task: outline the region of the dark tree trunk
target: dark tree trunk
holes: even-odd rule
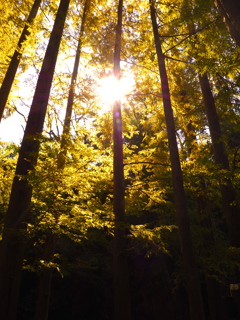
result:
[[[216,109],[215,104],[207,74],[199,75],[200,84],[202,92],[212,141],[214,153],[215,161],[220,167],[229,171],[229,164],[222,138],[221,129],[219,120]],[[236,203],[232,206],[234,200],[236,200],[235,191],[229,179],[220,182],[222,198],[223,199],[225,216],[227,217],[227,223],[231,230],[230,243],[237,245],[238,241],[235,227],[232,224],[235,215],[235,221],[238,225],[239,218],[237,218],[239,210],[238,206]],[[222,292],[222,285],[211,276],[207,276],[206,280],[209,306],[210,310],[210,316],[211,320],[219,319],[220,320],[224,318]],[[206,200],[202,197],[198,197],[197,200],[199,213],[206,210]],[[205,236],[204,243],[206,247],[211,243],[215,246],[213,235],[209,234],[207,238]],[[203,221],[203,225],[212,231],[212,224],[206,217]],[[193,22],[188,22],[188,28],[190,32],[195,32],[195,27]],[[221,0],[217,0],[214,2],[221,2]],[[227,0],[228,4],[232,1]],[[189,3],[187,3],[187,4],[189,8]],[[203,183],[203,189],[204,187],[204,181]]]
[[[174,196],[178,220],[178,224],[180,236],[180,240],[183,257],[189,302],[190,314],[192,320],[202,320],[205,318],[202,300],[200,282],[195,260],[195,256],[188,215],[185,192],[183,185],[183,180],[177,144],[173,114],[170,98],[170,94],[164,58],[159,37],[154,5],[152,1],[150,0],[150,10],[156,49],[162,89],[163,103],[167,129],[169,147],[173,181],[174,191]]]
[[[62,169],[65,165],[65,161],[67,149],[67,141],[69,137],[70,131],[70,126],[72,114],[75,91],[75,88],[78,72],[80,61],[81,52],[82,46],[82,37],[84,33],[86,17],[90,4],[90,0],[86,0],[84,6],[82,19],[79,38],[78,45],[76,52],[75,60],[74,65],[69,91],[66,111],[63,128],[63,132],[61,141],[60,152],[58,156],[58,169]]]
[[[215,0],[215,3],[218,9],[222,15],[225,23],[228,29],[231,36],[238,46],[240,46],[240,1],[238,0]]]
[[[209,126],[210,133],[213,146],[214,155],[215,161],[220,167],[222,169],[229,171],[229,164],[225,149],[224,144],[222,140],[222,136],[220,124],[216,109],[216,108],[210,85],[206,72],[203,76],[199,76],[200,83]],[[228,230],[230,242],[230,245],[237,247],[240,247],[240,237],[239,233],[240,227],[240,210],[239,205],[236,201],[236,194],[230,179],[225,179],[220,180],[220,185],[221,193],[223,201],[224,211],[227,223]]]
[[[76,52],[75,60],[74,65],[68,97],[66,112],[64,122],[62,138],[61,142],[60,151],[58,157],[57,169],[59,170],[64,169],[67,150],[67,141],[69,137],[74,98],[75,90],[75,86],[77,78],[80,61],[80,59],[82,44],[81,40],[84,32],[86,17],[88,9],[90,4],[90,0],[86,0],[84,6],[79,38],[78,45]],[[34,320],[48,320],[48,313],[50,298],[51,289],[52,273],[52,268],[46,268],[40,276],[39,281],[38,295],[35,316]],[[55,252],[55,244],[56,236],[50,229],[49,232],[46,236],[46,241],[44,245],[44,258],[47,262],[52,260]],[[56,220],[58,220],[58,216],[55,216]]]
[[[208,299],[210,315],[210,320],[225,320],[223,307],[222,290],[221,284],[213,277],[207,276],[206,278],[206,282]]]
[[[223,310],[222,306],[223,302],[222,299],[222,295],[221,284],[213,277],[206,275],[206,282],[208,302],[210,316],[209,317],[210,320],[224,320]],[[202,195],[198,195],[196,198],[196,205],[198,212],[199,216],[201,216],[201,226],[209,231],[207,234],[204,234],[203,243],[203,248],[206,249],[210,246],[214,248],[215,247],[215,243],[213,231],[211,218],[207,209],[207,199]],[[191,157],[192,148],[196,140],[196,136],[194,127],[190,122],[187,127],[186,137],[186,141],[188,149],[188,155],[190,159]],[[204,180],[201,181],[199,188],[206,191],[206,188]],[[220,276],[214,274],[211,276]]]
[[[42,267],[44,268],[40,275],[39,281],[38,294],[36,310],[34,320],[46,320],[48,319],[48,315],[50,298],[51,284],[52,278],[52,268],[48,266],[49,267]],[[53,257],[55,250],[55,244],[56,236],[50,229],[49,232],[46,236],[46,241],[44,245],[44,253],[43,258],[46,263],[50,263],[53,258]]]
[[[32,189],[31,185],[27,181],[29,170],[33,170],[37,162],[40,142],[39,139],[42,132],[52,81],[63,29],[70,0],[61,0],[43,63],[39,76],[23,139],[19,154],[16,170],[11,192],[9,206],[6,215],[0,253],[0,319],[12,320],[16,318],[17,303],[21,278],[21,272],[23,260],[27,225],[29,218]]]
[[[205,277],[208,301],[209,311],[210,314],[209,319],[212,320],[224,320],[222,294],[222,286],[220,282],[215,279],[215,276],[219,276],[219,274],[210,274]],[[215,242],[214,233],[212,225],[211,216],[209,216],[209,212],[207,210],[207,199],[201,195],[196,198],[198,212],[201,217],[202,215],[201,222],[201,226],[209,232],[204,234],[203,242],[203,246],[206,250],[210,247],[214,248],[216,244]],[[202,185],[200,186],[201,190],[205,190],[206,188],[204,181],[202,181]]]
[[[9,95],[19,64],[21,59],[22,53],[22,49],[24,42],[29,34],[30,36],[29,25],[32,23],[36,16],[42,0],[35,0],[32,8],[30,12],[24,28],[18,42],[17,48],[14,53],[13,55],[0,89],[0,121],[1,121],[3,114]]]
[[[125,194],[124,185],[123,154],[122,128],[121,111],[121,101],[115,101],[113,107],[113,128],[114,150],[114,214],[115,218],[114,241],[113,255],[114,289],[115,315],[115,320],[131,320],[132,317],[131,312],[130,292],[129,283],[129,277],[126,253],[126,224],[125,215],[124,192]],[[123,1],[119,0],[118,11],[118,21],[116,31],[116,37],[114,57],[114,75],[118,80],[120,77],[120,57],[121,45],[122,23],[122,17]]]

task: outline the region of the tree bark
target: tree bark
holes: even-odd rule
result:
[[[215,0],[215,3],[219,11],[222,15],[225,23],[233,40],[235,41],[238,46],[240,46],[240,4],[239,0]]]
[[[39,282],[38,293],[36,309],[34,320],[47,320],[48,318],[49,307],[52,276],[52,269],[50,266],[46,266],[48,267],[43,266],[43,270],[40,275]],[[55,247],[56,235],[51,231],[53,230],[49,230],[49,232],[46,236],[46,241],[44,245],[44,253],[43,257],[44,261],[48,264],[53,258],[53,256],[55,251]]]
[[[178,220],[178,224],[179,230],[181,247],[183,256],[183,261],[185,269],[185,274],[189,301],[190,315],[192,320],[202,320],[205,318],[202,300],[201,289],[199,277],[196,264],[193,242],[190,227],[185,193],[183,184],[183,180],[175,132],[175,127],[172,106],[171,107],[170,94],[168,80],[163,53],[162,52],[160,40],[158,32],[158,27],[156,19],[156,15],[153,1],[150,0],[150,11],[157,55],[158,59],[159,73],[160,73],[164,110],[167,129],[168,140],[172,173],[174,192],[174,196]]]
[[[119,100],[114,102],[113,109],[113,128],[114,150],[114,162],[113,166],[114,176],[114,209],[115,223],[114,236],[113,259],[114,287],[115,318],[115,320],[131,320],[132,317],[131,312],[130,291],[129,284],[129,278],[126,251],[126,228],[124,194],[125,193],[124,186],[123,150],[122,131],[121,108],[121,103]],[[122,24],[122,20],[123,0],[119,0],[118,11],[118,20],[117,24],[114,57],[114,76],[118,81],[120,78],[120,54],[121,46]]]
[[[223,310],[222,306],[223,302],[222,299],[221,284],[214,278],[209,275],[205,275],[206,282],[208,302],[210,316],[209,317],[210,320],[224,320]],[[210,246],[214,248],[215,246],[214,234],[213,232],[212,223],[207,210],[207,199],[202,195],[198,195],[196,198],[196,206],[198,211],[198,215],[202,217],[201,220],[201,227],[208,229],[208,233],[204,235],[203,242],[203,248],[206,249]],[[192,148],[197,140],[194,127],[190,122],[187,127],[186,137],[186,141],[188,148],[188,157],[191,159]],[[206,191],[206,185],[203,179],[200,184],[199,188]]]
[[[208,121],[211,138],[213,146],[215,162],[219,165],[220,169],[230,170],[228,160],[225,149],[224,144],[222,140],[222,136],[220,124],[216,109],[213,95],[211,89],[207,74],[205,74],[199,77],[205,107]],[[236,194],[230,179],[225,178],[220,181],[220,189],[223,201],[224,212],[226,218],[229,237],[230,243],[231,246],[240,247],[240,237],[239,233],[240,227],[240,210],[239,205],[236,201]]]
[[[12,87],[13,82],[15,78],[16,74],[22,55],[22,53],[23,45],[25,41],[30,34],[29,25],[32,24],[32,23],[36,16],[42,0],[35,0],[27,20],[24,28],[18,42],[17,48],[14,53],[13,55],[0,89],[0,121],[1,121],[5,107],[6,106],[10,91]]]
[[[67,105],[64,121],[62,138],[61,141],[60,152],[58,156],[58,169],[64,168],[65,164],[65,163],[67,148],[66,143],[67,145],[67,139],[69,138],[70,130],[70,126],[72,114],[75,91],[75,88],[78,72],[80,61],[81,52],[82,46],[82,38],[84,33],[86,17],[90,4],[90,0],[86,0],[84,5],[82,19],[78,44],[74,64],[69,91]]]
[[[79,38],[71,80],[68,97],[66,112],[64,122],[63,131],[57,165],[57,170],[61,170],[64,168],[65,164],[67,149],[67,141],[69,137],[70,131],[70,126],[72,114],[75,91],[75,86],[77,78],[80,61],[81,50],[82,46],[82,41],[81,41],[84,31],[87,12],[90,4],[90,0],[86,0],[84,6],[82,19]],[[44,269],[39,279],[39,285],[38,292],[37,303],[34,320],[48,320],[48,314],[50,298],[51,289],[52,273],[52,268],[46,267],[48,268]],[[44,245],[44,258],[47,262],[52,260],[55,252],[56,233],[55,235],[51,229],[46,236],[46,241]],[[56,216],[56,220],[58,220],[58,216]]]
[[[42,132],[54,71],[68,7],[70,0],[61,0],[42,66],[39,76],[23,139],[19,154],[15,176],[13,182],[8,209],[6,214],[0,253],[0,319],[15,320],[16,316],[18,296],[21,279],[21,272],[24,254],[27,224],[29,219],[32,188],[27,178],[29,171],[34,170],[37,161],[40,143],[39,139]]]

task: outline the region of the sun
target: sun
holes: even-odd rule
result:
[[[131,75],[124,76],[119,79],[121,80],[117,80],[117,78],[112,75],[110,76],[104,77],[100,79],[99,84],[98,90],[98,94],[103,103],[105,103],[111,106],[114,102],[119,100],[123,101],[124,97],[132,91],[134,83],[134,77]]]

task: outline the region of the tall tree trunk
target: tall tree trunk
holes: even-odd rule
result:
[[[238,0],[215,0],[215,3],[218,9],[222,15],[225,23],[228,29],[231,36],[238,46],[240,46],[240,1]]]
[[[57,165],[57,169],[60,170],[64,169],[67,150],[67,141],[69,138],[70,130],[70,126],[72,114],[75,91],[75,87],[79,68],[82,45],[82,37],[84,33],[86,17],[90,4],[90,0],[86,0],[84,6],[79,38],[71,80],[68,97],[66,112],[64,122],[63,131]],[[40,276],[39,281],[38,295],[37,299],[37,303],[34,320],[47,320],[49,307],[51,286],[52,276],[52,268],[47,267]],[[49,232],[46,236],[46,241],[44,245],[44,260],[46,259],[47,262],[52,261],[55,250],[56,234],[52,233],[52,230],[49,230]],[[58,220],[58,217],[55,218]]]
[[[199,77],[204,103],[208,120],[209,128],[213,147],[215,162],[223,169],[230,171],[229,164],[225,149],[224,144],[222,140],[222,136],[220,124],[216,109],[213,95],[211,89],[207,74],[205,74]],[[239,233],[240,227],[240,210],[239,205],[236,201],[236,194],[230,179],[224,179],[220,180],[220,188],[223,201],[224,211],[227,223],[228,230],[230,242],[230,245],[237,247],[240,247],[240,237]]]
[[[49,267],[42,267],[44,268],[40,275],[39,282],[38,293],[36,309],[34,320],[47,320],[48,318],[49,304],[50,300],[50,296],[52,277],[52,268],[48,266]],[[49,231],[46,235],[46,241],[44,245],[44,251],[43,258],[46,263],[49,263],[53,258],[53,256],[55,251],[55,247],[56,235],[51,231],[53,230],[49,230]]]
[[[156,50],[161,81],[162,93],[164,110],[167,129],[169,147],[173,181],[174,191],[174,196],[178,220],[178,224],[180,236],[180,240],[183,257],[189,302],[190,314],[192,320],[202,320],[205,318],[202,300],[201,289],[195,258],[194,248],[190,228],[185,193],[183,185],[183,180],[175,132],[175,127],[172,108],[170,98],[170,94],[167,75],[164,58],[161,47],[158,31],[158,27],[156,19],[156,15],[153,1],[150,0],[150,11],[153,29]]]
[[[222,168],[229,171],[230,168],[224,145],[222,138],[221,128],[218,116],[207,73],[198,75],[204,102],[213,147],[215,162]],[[237,236],[237,229],[239,229],[240,223],[239,215],[240,211],[239,205],[236,201],[236,195],[230,179],[225,179],[220,182],[220,189],[224,206],[224,211],[227,222],[230,241],[231,246],[239,246],[239,240]],[[221,286],[214,278],[206,277],[206,280],[211,320],[220,319],[224,317],[223,312],[221,292]],[[189,32],[195,32],[195,26],[193,21],[191,22],[187,21]],[[205,207],[204,199],[198,199],[197,200],[199,205],[198,208],[202,208]],[[211,238],[205,239],[206,243],[205,244],[207,247],[207,243],[214,242]],[[192,14],[191,5],[188,0],[187,5],[188,9]],[[211,228],[210,223],[205,220],[206,226]],[[225,0],[217,0],[214,2],[225,2]],[[233,0],[227,1],[227,7]],[[221,305],[218,308],[219,301]]]
[[[42,0],[35,0],[21,35],[16,49],[13,55],[0,89],[0,121],[1,121],[3,114],[9,95],[16,74],[22,55],[22,49],[24,42],[29,34],[30,36],[30,32],[29,25],[32,23],[36,16]]]
[[[213,277],[206,275],[206,285],[207,289],[208,303],[210,315],[209,320],[224,320],[223,308],[222,307],[223,303],[222,298],[222,292],[220,283]],[[203,248],[207,248],[210,246],[214,248],[215,247],[215,243],[211,219],[207,210],[207,199],[202,195],[198,195],[196,198],[196,206],[198,211],[198,215],[202,217],[201,220],[201,226],[209,231],[208,233],[204,235],[203,242]],[[191,159],[192,148],[197,140],[194,127],[191,122],[187,126],[186,141],[188,149],[188,157]],[[203,179],[199,187],[202,190],[206,190],[205,183]]]
[[[75,60],[74,65],[68,97],[67,105],[64,122],[63,128],[63,132],[61,141],[60,152],[58,156],[58,169],[64,168],[65,164],[65,160],[66,156],[67,148],[66,144],[69,137],[70,131],[70,126],[72,114],[75,91],[75,88],[78,72],[80,61],[81,52],[82,46],[82,39],[84,32],[87,13],[89,9],[90,4],[90,0],[85,0],[85,4],[84,5],[81,25],[80,30],[78,45],[76,52]]]
[[[15,176],[13,182],[8,209],[6,215],[0,251],[0,319],[12,320],[16,318],[17,304],[21,279],[21,272],[25,246],[27,225],[29,218],[32,192],[32,188],[27,178],[29,171],[34,170],[37,161],[40,143],[39,139],[42,132],[54,71],[68,7],[70,0],[61,0],[42,66],[39,76],[25,131],[18,159]]]
[[[114,210],[115,222],[114,237],[113,260],[114,284],[115,319],[116,320],[131,320],[132,317],[131,312],[130,291],[129,284],[129,278],[126,253],[126,223],[125,219],[124,182],[123,153],[122,128],[121,111],[121,102],[116,100],[113,106],[113,128],[114,150]],[[120,78],[120,56],[121,46],[122,24],[122,20],[123,0],[119,0],[118,11],[118,20],[116,30],[116,35],[114,57],[114,76],[118,81]]]

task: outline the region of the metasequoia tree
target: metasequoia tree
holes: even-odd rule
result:
[[[163,23],[160,40],[153,2],[151,2],[151,15],[162,86],[164,108],[159,108],[159,77],[155,52],[148,52],[153,44],[150,20],[146,18],[149,9],[148,2],[134,3],[128,2],[125,7],[124,36],[121,40],[122,1],[119,2],[118,20],[114,60],[114,75],[118,80],[120,76],[120,48],[123,61],[121,72],[134,72],[136,86],[133,94],[129,95],[123,109],[123,138],[122,136],[121,101],[114,101],[114,194],[115,236],[113,249],[114,261],[115,319],[120,320],[138,316],[140,320],[152,315],[154,319],[168,312],[169,319],[176,318],[174,311],[171,315],[175,302],[173,295],[164,296],[164,288],[154,291],[159,286],[146,285],[147,279],[157,279],[164,267],[169,268],[170,277],[183,283],[187,280],[191,318],[199,320],[203,318],[200,288],[188,218],[188,211],[193,221],[198,223],[192,226],[196,242],[196,248],[201,252],[197,257],[202,273],[216,277],[225,269],[224,261],[220,261],[222,252],[230,252],[224,245],[221,252],[217,243],[215,256],[213,239],[209,235],[211,227],[205,224],[201,230],[199,221],[209,214],[214,219],[216,231],[214,240],[218,241],[223,234],[218,227],[218,222],[222,223],[221,195],[218,191],[217,176],[209,168],[221,168],[227,178],[230,174],[224,166],[213,164],[208,132],[204,131],[207,126],[198,79],[191,63],[191,52],[198,70],[204,70],[198,65],[197,57],[206,61],[206,52],[199,44],[204,37],[189,34],[186,20],[179,18],[176,7],[185,9],[184,2],[172,1],[162,3],[157,14],[162,13]],[[115,26],[113,10],[102,2],[100,6],[96,5],[88,23],[87,49],[77,52],[71,82],[67,108],[62,136],[50,132],[50,138],[39,139],[38,120],[42,122],[45,105],[39,109],[31,119],[33,140],[24,137],[23,146],[13,187],[11,198],[20,207],[18,211],[12,204],[4,233],[3,243],[6,253],[2,260],[9,263],[9,273],[1,266],[8,283],[1,282],[7,288],[14,273],[13,269],[22,258],[25,240],[32,236],[35,244],[25,257],[30,261],[34,258],[42,260],[37,265],[40,271],[38,298],[35,319],[47,319],[52,272],[56,266],[65,277],[61,279],[56,276],[52,290],[54,309],[54,316],[64,317],[59,310],[66,309],[70,317],[77,312],[83,317],[81,307],[85,300],[91,301],[89,308],[94,304],[100,319],[113,317],[107,307],[112,301],[111,271],[106,268],[107,278],[97,271],[100,263],[96,254],[96,243],[101,243],[100,234],[108,237],[101,247],[110,247],[112,242],[112,151],[111,138],[112,118],[107,112],[102,116],[95,113],[100,104],[94,91],[97,77],[107,73],[112,62]],[[49,104],[55,107],[48,110],[50,119],[54,111],[58,122],[62,109],[58,115],[56,110],[61,108],[66,95],[65,77],[70,80],[70,72],[60,70],[59,75],[56,68]],[[63,65],[72,54],[72,50],[66,50],[66,42],[71,41],[72,34],[80,34],[76,29],[77,16],[74,9],[68,21],[74,20],[74,26],[62,40]],[[129,259],[132,273],[131,284],[138,289],[137,295],[133,289],[133,314],[131,314],[128,279],[127,252],[133,253]],[[176,204],[178,221],[186,278],[182,277],[182,259],[174,213]],[[188,306],[183,293],[180,297],[181,310],[180,315],[188,318]],[[96,273],[100,279],[106,292],[97,300],[103,302],[104,315],[96,300],[103,289],[95,280]],[[156,263],[165,247],[169,252],[166,265]],[[80,53],[83,71],[81,79],[76,80],[75,74]],[[91,299],[83,294],[91,289],[86,271],[98,292],[97,298],[91,290]],[[94,250],[88,251],[89,234],[95,231]],[[199,31],[208,17],[201,18],[198,11],[196,27]],[[29,295],[37,288],[30,282],[23,284]],[[60,304],[67,294],[73,302],[66,308]],[[171,66],[167,75],[164,63],[167,55],[176,59],[168,61]],[[56,238],[64,246],[58,248],[60,255],[54,255]],[[127,238],[125,212],[132,231]],[[171,291],[168,273],[163,272],[166,285]],[[4,304],[10,294],[5,288],[2,295]],[[65,246],[71,248],[67,267]],[[76,122],[72,114],[72,103],[74,98],[76,103],[75,108]],[[188,204],[187,209],[181,169],[183,172]],[[99,249],[100,257],[106,262],[105,250]],[[123,167],[127,170],[125,196]],[[215,81],[210,62],[206,68]],[[200,183],[206,179],[208,184],[206,192]],[[137,254],[145,264],[134,263]],[[64,290],[64,298],[60,290],[55,291],[55,284]],[[181,62],[187,57],[189,69]],[[221,64],[214,56],[212,65]],[[156,270],[155,278],[151,276],[149,270]],[[218,135],[217,144],[226,137]],[[27,269],[23,275],[34,277]],[[130,250],[126,250],[127,241],[131,242]],[[205,199],[198,198],[198,207],[195,201],[198,194]],[[178,151],[176,136],[182,149]],[[35,263],[30,262],[30,270],[34,269]],[[29,210],[32,188],[31,216]],[[22,305],[26,307],[24,291]],[[28,238],[25,232],[29,219],[28,232]],[[51,127],[55,132],[55,125],[49,121]],[[206,37],[206,48],[211,40]],[[41,145],[39,157],[37,152],[41,140]],[[87,251],[87,257],[78,251]],[[171,85],[171,102],[168,85]],[[222,180],[224,185],[228,185],[228,180]],[[71,120],[74,131],[69,129]],[[214,9],[210,17],[216,17]],[[44,249],[41,258],[38,251]],[[180,271],[172,274],[172,268]],[[82,12],[84,3],[79,3]],[[74,287],[69,279],[74,278]],[[168,299],[171,310],[166,306]],[[179,162],[179,156],[182,161],[182,169]],[[76,277],[82,283],[79,287]],[[123,146],[125,162],[123,166]],[[176,112],[173,118],[172,107]],[[66,275],[70,268],[71,276]],[[171,182],[173,177],[174,190]],[[195,213],[201,213],[201,218]],[[22,188],[19,192],[17,186]]]
[[[197,210],[198,216],[198,221],[202,235],[202,249],[204,253],[203,255],[204,257],[206,251],[206,257],[209,256],[211,251],[218,251],[216,235],[213,224],[214,217],[212,211],[209,207],[210,200],[207,195],[208,194],[207,185],[206,181],[204,181],[204,175],[200,173],[199,176],[199,180],[195,183],[192,182],[192,174],[197,174],[197,168],[195,168],[194,173],[191,170],[191,164],[189,164],[188,171],[188,175],[190,182],[192,188],[194,188],[191,192],[195,200],[195,206]],[[210,317],[211,320],[222,320],[224,319],[222,294],[220,281],[217,281],[215,277],[219,277],[218,271],[215,273],[211,270],[210,272],[206,267],[206,275],[205,279],[207,288],[207,293]],[[184,133],[185,135],[185,140],[187,151],[187,158],[195,162],[200,142],[198,141],[194,125],[190,122],[187,126]],[[188,103],[188,99],[189,93],[186,92],[186,96],[182,102],[181,108],[184,108],[184,104]],[[181,88],[181,82],[180,85]]]
[[[208,78],[206,72],[204,75],[200,75],[199,77],[204,103],[206,110],[211,138],[213,146],[214,155],[215,161],[220,167],[220,168],[230,172],[229,164],[225,149],[224,143],[222,139],[222,136],[220,124],[216,108],[214,99]],[[223,178],[220,182],[220,188],[223,201],[224,208],[227,224],[229,237],[231,246],[240,247],[240,238],[239,234],[240,224],[240,211],[239,206],[237,202],[236,193],[229,178]]]
[[[0,65],[0,77],[2,82],[4,77],[10,61],[15,50],[26,21],[25,17],[29,16],[29,9],[33,2],[32,0],[21,1],[15,0],[7,0],[5,1],[1,1],[0,6],[1,15],[0,20]]]
[[[222,15],[225,23],[228,29],[231,36],[238,46],[240,46],[240,2],[237,0],[215,0],[215,3],[217,7]]]
[[[58,155],[57,168],[58,171],[63,169],[66,161],[67,145],[67,140],[68,142],[71,126],[70,126],[72,115],[73,107],[75,91],[75,87],[77,78],[80,60],[81,51],[82,47],[82,38],[84,33],[86,17],[88,9],[90,4],[90,0],[86,0],[84,5],[79,37],[78,46],[77,46],[74,64],[68,96],[67,105],[63,128],[63,132],[60,147],[60,151]],[[39,284],[37,302],[36,311],[35,315],[34,320],[48,320],[48,312],[49,306],[51,285],[52,273],[52,268],[47,267],[43,271],[40,276],[39,280]],[[46,236],[46,241],[44,245],[44,254],[43,259],[48,262],[52,260],[55,251],[56,235],[50,228]],[[57,222],[59,217],[55,216]],[[49,208],[50,212],[54,208]]]
[[[34,170],[37,161],[40,144],[40,136],[42,132],[55,66],[66,17],[70,0],[61,0],[42,66],[39,76],[29,115],[21,147],[19,153],[15,176],[13,182],[8,209],[5,217],[3,234],[0,255],[1,259],[0,268],[0,295],[1,299],[0,306],[0,319],[15,319],[16,315],[18,296],[21,279],[21,272],[25,248],[27,224],[29,220],[30,208],[32,192],[32,188],[27,178],[30,171]]]
[[[13,82],[15,78],[18,67],[21,59],[24,43],[27,38],[30,34],[30,27],[37,14],[39,8],[42,0],[35,0],[32,7],[21,35],[18,42],[17,47],[12,57],[6,73],[0,89],[0,121],[1,121],[3,114],[9,95]]]
[[[223,174],[218,174],[223,205],[223,209],[226,219],[230,242],[231,246],[239,247],[239,237],[238,233],[240,220],[239,212],[240,212],[235,190],[230,179],[230,166],[224,144],[224,136],[222,135],[220,123],[212,91],[210,85],[209,78],[207,72],[198,72],[198,76],[202,93],[212,143],[214,155],[214,159],[217,165],[217,170],[222,170]],[[194,17],[193,12],[194,8],[193,4],[185,0],[183,9],[184,25],[189,33],[193,37],[191,49],[189,52],[190,59],[193,55],[199,65],[203,64],[201,55],[199,54],[199,50],[195,50],[197,41],[198,45],[201,44],[203,49],[207,50],[209,40],[207,39],[202,40],[203,36],[197,29],[194,24],[201,26],[202,20],[202,16],[197,20],[193,21]],[[206,279],[208,292],[210,311],[212,319],[219,319],[225,315],[219,313],[223,301],[221,295],[219,297],[220,287],[220,283],[215,280],[213,276],[214,272],[212,269]],[[209,231],[214,229],[214,227],[207,220],[208,211],[207,213],[206,199],[201,196],[198,200],[198,208],[201,210],[205,217],[204,222]],[[217,248],[218,244],[216,241],[216,237],[213,238],[210,231],[208,237],[204,238],[205,247],[212,245]],[[213,65],[212,65],[206,60],[203,67],[207,66],[210,73]],[[222,303],[218,308],[217,305],[218,302]],[[211,51],[205,55],[212,55]],[[219,276],[217,270],[215,276]],[[224,72],[221,67],[220,72]],[[205,28],[203,23],[202,30]],[[215,56],[214,61],[218,59]],[[203,68],[197,67],[198,70]],[[214,68],[212,72],[216,72]],[[218,299],[215,298],[219,295]]]
[[[123,156],[122,122],[121,115],[121,100],[115,100],[113,106],[113,129],[114,151],[114,162],[113,166],[114,176],[114,188],[113,192],[114,200],[113,199],[115,222],[113,256],[114,290],[115,316],[115,320],[120,320],[124,319],[129,320],[132,318],[131,313],[130,292],[128,276],[128,270],[126,254],[126,228],[124,190],[124,179]],[[120,79],[120,57],[121,47],[122,25],[123,0],[119,0],[118,9],[118,17],[116,31],[114,58],[114,76],[118,82]]]
[[[225,170],[229,172],[230,168],[228,159],[225,148],[219,119],[216,107],[207,72],[202,73],[198,72],[198,75],[201,89],[209,127],[209,129],[213,147],[214,157],[216,164],[219,165],[219,169]],[[239,247],[240,243],[240,238],[238,232],[240,225],[240,210],[239,206],[237,202],[236,193],[229,178],[225,178],[220,180],[220,188],[223,201],[224,211],[227,223],[230,243],[233,246]],[[193,21],[188,18],[187,26],[190,34],[196,34],[196,29]],[[191,12],[190,2],[187,0],[186,5],[187,9]],[[196,40],[199,35],[195,35]]]
[[[156,50],[160,75],[164,110],[167,129],[168,141],[169,148],[173,182],[175,204],[177,213],[181,247],[182,251],[188,295],[189,302],[190,314],[192,320],[202,320],[205,318],[202,300],[200,282],[195,259],[194,249],[190,227],[185,193],[183,184],[183,180],[177,144],[172,106],[171,105],[170,94],[168,82],[168,78],[165,65],[164,56],[161,48],[161,44],[159,36],[155,10],[153,1],[150,1],[150,11],[154,36]]]
[[[61,169],[65,164],[65,160],[67,149],[66,144],[69,137],[71,126],[70,126],[73,108],[75,92],[75,89],[78,72],[80,61],[81,52],[82,46],[82,38],[84,34],[85,24],[88,9],[89,9],[90,4],[90,0],[85,0],[85,2],[83,10],[82,20],[81,24],[79,37],[74,64],[69,91],[68,96],[66,112],[64,120],[63,131],[60,148],[60,152],[58,158],[58,169]]]

